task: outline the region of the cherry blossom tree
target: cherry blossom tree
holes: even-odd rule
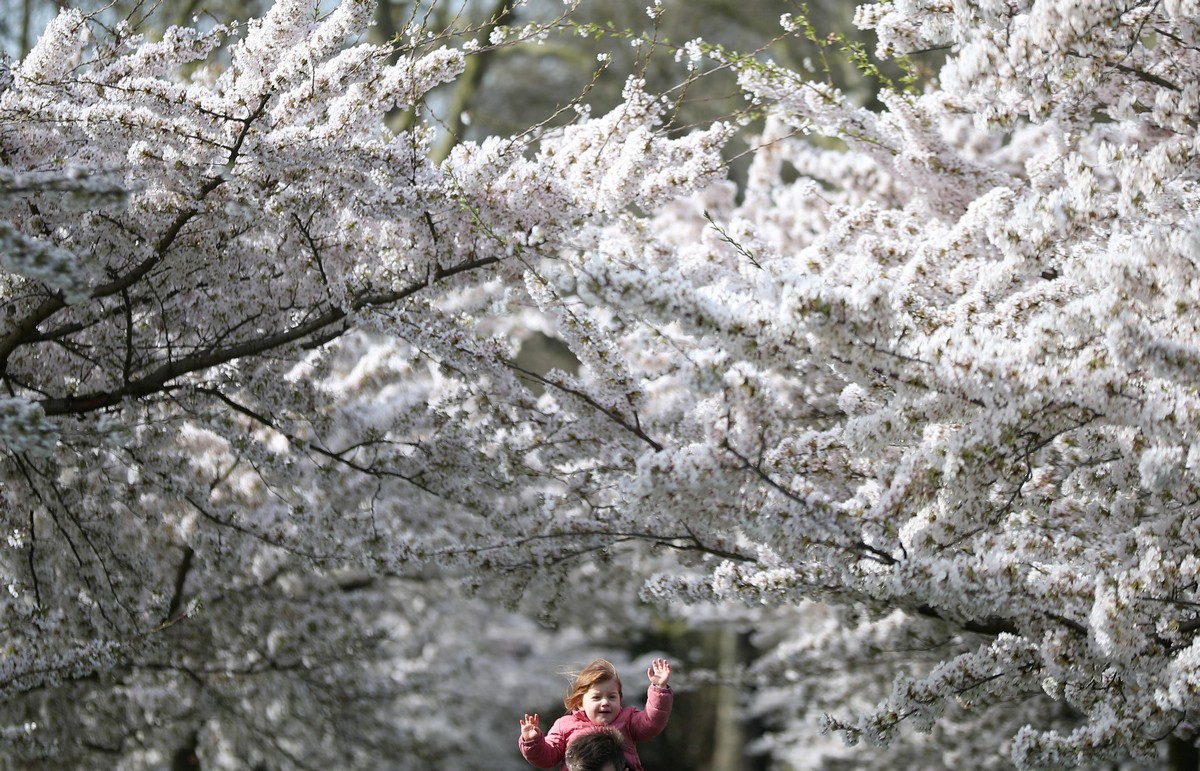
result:
[[[721,150],[735,128],[721,121],[690,133],[667,131],[671,102],[629,78],[619,107],[598,118],[576,101],[568,125],[457,144],[435,163],[436,122],[386,129],[387,113],[414,108],[484,48],[543,38],[550,26],[497,27],[482,41],[412,26],[387,45],[362,43],[374,6],[350,0],[324,15],[303,0],[281,0],[260,21],[144,38],[126,27],[93,39],[87,16],[66,10],[0,82],[0,429],[6,578],[2,738],[11,758],[152,766],[192,753],[210,765],[419,767],[502,745],[455,746],[453,728],[484,723],[468,698],[442,706],[440,735],[423,690],[454,681],[459,656],[484,674],[546,652],[525,624],[636,604],[635,599],[747,605],[768,653],[743,676],[759,690],[755,708],[777,729],[765,746],[782,764],[814,744],[815,711],[861,763],[953,766],[968,758],[1025,768],[1185,759],[1192,745],[1198,688],[1196,480],[1196,135],[1199,8],[1193,3],[1062,0],[864,4],[855,19],[878,35],[877,57],[948,56],[928,85],[882,80],[878,110],[858,106],[816,69],[796,72],[696,42],[677,48],[681,67],[731,69],[766,120],[743,189],[725,180]],[[578,366],[543,371],[518,356],[533,331],[564,342]],[[782,32],[822,40],[800,15],[782,18]]]
[[[1047,2],[866,5],[856,19],[877,32],[881,57],[948,49],[950,57],[930,89],[883,88],[884,112],[863,110],[818,78],[756,64],[743,69],[745,89],[773,109],[744,198],[694,200],[654,227],[644,247],[608,246],[609,258],[582,257],[606,312],[656,331],[654,383],[678,377],[688,388],[642,388],[672,398],[677,417],[669,441],[659,428],[645,432],[663,447],[642,461],[626,487],[643,508],[704,512],[688,519],[737,536],[744,559],[727,559],[703,578],[663,575],[650,591],[790,606],[812,599],[841,610],[781,636],[760,672],[773,704],[810,699],[829,710],[824,728],[877,747],[909,742],[908,728],[931,736],[893,751],[923,753],[921,767],[954,766],[969,758],[1033,768],[1114,761],[1195,765],[1196,668],[1195,279],[1197,7],[1182,3]],[[892,685],[867,705],[882,664]],[[785,17],[784,24],[806,35],[804,20]],[[907,755],[879,755],[882,768]]]
[[[154,41],[125,26],[99,36],[78,10],[60,13],[25,60],[5,68],[0,99],[0,178],[3,281],[2,404],[5,610],[3,732],[8,758],[83,766],[184,764],[193,756],[215,766],[363,767],[496,757],[498,729],[464,748],[456,734],[487,723],[460,692],[480,676],[540,650],[527,642],[514,654],[515,620],[481,600],[457,599],[471,567],[513,569],[501,540],[532,532],[578,444],[505,365],[515,345],[485,327],[521,286],[528,262],[589,219],[609,219],[634,206],[648,210],[719,175],[723,125],[673,141],[657,131],[659,104],[632,79],[622,109],[564,129],[460,146],[442,165],[428,159],[435,127],[421,124],[396,134],[383,127],[386,112],[416,106],[433,87],[454,80],[478,46],[473,37],[444,38],[416,24],[391,46],[362,43],[374,10],[369,2],[345,2],[324,16],[310,3],[290,0],[245,27],[172,28]],[[543,27],[493,31],[488,45],[537,38]],[[438,688],[454,715],[429,715]],[[451,632],[465,620],[501,631]]]

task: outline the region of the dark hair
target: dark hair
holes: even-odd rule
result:
[[[611,765],[612,771],[625,771],[627,767],[624,753],[625,739],[622,733],[614,728],[603,728],[598,730],[583,733],[568,744],[564,759],[566,771],[606,771],[606,766]]]

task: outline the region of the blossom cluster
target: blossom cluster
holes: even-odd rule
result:
[[[875,613],[903,610],[906,630],[923,625],[951,631],[945,655],[898,677],[875,705],[862,705],[847,667],[844,705],[863,717],[826,719],[825,727],[880,744],[895,743],[904,725],[937,733],[943,748],[965,741],[950,725],[975,726],[1021,768],[1155,756],[1165,735],[1185,743],[1198,706],[1191,653],[1196,629],[1195,357],[1200,345],[1194,311],[1196,171],[1194,18],[1154,3],[868,3],[856,19],[877,31],[882,57],[951,45],[953,51],[934,84],[921,93],[884,90],[880,109],[863,108],[832,86],[761,62],[743,66],[742,85],[775,115],[765,128],[742,200],[677,207],[665,241],[703,205],[709,234],[646,247],[640,261],[613,251],[604,299],[620,318],[649,322],[679,356],[690,394],[671,409],[677,423],[649,433],[666,446],[703,442],[713,454],[708,484],[731,493],[691,499],[691,527],[736,528],[744,558],[766,546],[772,558],[731,559],[710,570],[709,579],[656,577],[651,595],[777,603],[811,599]],[[816,642],[797,656],[818,666],[840,652]],[[693,485],[691,477],[655,482],[679,495]],[[1002,712],[1026,720],[989,732]],[[640,494],[641,505],[665,506],[669,496]],[[802,663],[764,661],[764,672]],[[1038,692],[1016,711],[1011,700]]]

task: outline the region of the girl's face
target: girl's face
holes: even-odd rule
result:
[[[621,709],[621,698],[619,689],[615,679],[608,679],[596,683],[583,695],[582,706],[586,716],[591,722],[602,725],[609,725],[615,720]]]

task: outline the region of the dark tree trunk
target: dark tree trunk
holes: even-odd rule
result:
[[[1200,752],[1192,741],[1173,736],[1168,739],[1168,768],[1172,771],[1200,771]]]
[[[193,731],[189,736],[186,744],[175,751],[171,761],[171,771],[198,771],[200,764],[196,751],[198,742],[198,734]]]

